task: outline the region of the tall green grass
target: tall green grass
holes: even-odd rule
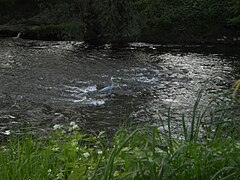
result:
[[[31,179],[138,179],[240,179],[240,164],[239,115],[240,103],[231,101],[217,107],[216,109],[212,108],[214,100],[210,102],[203,108],[199,108],[203,92],[200,91],[193,106],[192,116],[189,121],[183,114],[181,118],[182,126],[179,130],[179,134],[183,134],[183,139],[177,139],[172,128],[173,122],[175,124],[170,107],[167,111],[167,116],[165,119],[159,114],[159,126],[148,125],[144,127],[134,129],[134,127],[122,128],[114,134],[113,139],[107,139],[105,133],[101,132],[97,135],[89,135],[83,134],[76,124],[71,121],[69,128],[58,125],[54,126],[54,130],[46,137],[26,135],[19,137],[13,135],[9,139],[9,143],[1,145],[0,154],[0,169],[1,179],[21,179],[19,180]],[[158,127],[163,126],[162,130]]]

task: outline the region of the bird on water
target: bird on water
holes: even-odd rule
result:
[[[104,94],[110,94],[114,86],[114,84],[113,79],[115,78],[111,77],[111,84],[112,82],[111,86],[104,87],[104,88],[98,91],[99,93]]]

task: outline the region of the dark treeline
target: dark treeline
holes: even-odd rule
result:
[[[24,36],[28,38],[72,40],[111,41],[123,41],[138,40],[162,42],[213,42],[217,40],[237,40],[240,35],[240,0],[144,0],[0,0],[0,24],[21,25]]]

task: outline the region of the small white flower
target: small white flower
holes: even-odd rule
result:
[[[101,155],[102,154],[104,153],[100,150],[96,152],[98,153],[97,154]]]
[[[71,122],[70,125],[73,126],[69,128],[69,131],[72,131],[76,129],[79,129],[79,127],[75,122]]]
[[[4,151],[2,152],[6,152],[10,150],[5,146],[2,146],[1,149]]]
[[[62,172],[59,173],[55,176],[57,176],[57,180],[58,178],[59,180],[64,178],[64,176]]]
[[[161,126],[157,128],[159,132],[160,132],[164,131],[164,127],[162,126]]]
[[[93,170],[96,169],[92,166],[89,166],[88,168],[89,170]]]
[[[87,158],[91,155],[87,152],[82,154],[84,155],[83,156],[86,158]]]
[[[59,148],[58,147],[54,147],[53,149],[52,147],[52,151],[57,152],[59,151]]]
[[[46,172],[48,172],[48,176],[52,176],[51,175],[52,170],[50,169]]]
[[[73,126],[77,124],[73,121],[71,121],[70,124],[70,126]]]
[[[238,142],[239,143],[235,143],[235,147],[239,149],[240,149],[240,143]]]
[[[5,130],[7,131],[3,132],[3,134],[8,135],[10,135],[11,131],[10,133],[10,130]]]
[[[72,126],[73,131],[74,130],[79,128],[80,127],[76,124]]]
[[[72,146],[74,147],[78,145],[78,142],[75,140],[74,139],[71,143]]]
[[[76,148],[77,153],[80,149],[79,147],[76,147]]]
[[[53,127],[54,130],[57,130],[62,128],[63,127],[59,124],[55,124]]]
[[[116,177],[120,175],[119,171],[115,171],[113,176]]]

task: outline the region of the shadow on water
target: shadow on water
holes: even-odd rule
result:
[[[188,46],[166,45],[157,45],[142,43],[131,43],[121,47],[108,44],[96,47],[92,47],[82,42],[52,42],[5,39],[0,39],[0,80],[1,84],[0,95],[0,131],[3,135],[10,131],[16,131],[24,126],[33,131],[46,131],[52,128],[54,124],[67,124],[71,121],[75,121],[82,127],[87,129],[112,131],[116,130],[121,122],[127,119],[133,124],[157,121],[156,110],[164,113],[166,107],[171,106],[177,114],[191,111],[196,92],[205,85],[207,92],[207,97],[203,100],[207,102],[210,95],[219,92],[229,92],[230,85],[240,74],[239,51],[233,48],[214,46]],[[116,84],[111,94],[105,95],[100,95],[97,90],[111,84],[110,77],[114,76]]]

